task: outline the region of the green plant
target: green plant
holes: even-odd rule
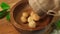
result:
[[[60,29],[60,20],[59,20],[55,23],[57,24],[55,24],[57,29]]]
[[[4,10],[0,11],[0,19],[1,19],[6,16],[6,18],[9,22],[10,20],[10,12],[8,11],[10,8],[10,7],[7,3],[3,2],[0,4],[0,7]]]

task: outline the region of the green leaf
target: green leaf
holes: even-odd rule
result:
[[[9,11],[6,17],[7,20],[10,21],[10,13]]]
[[[59,19],[56,23],[57,28],[60,29],[60,21]]]
[[[4,10],[7,10],[11,7],[6,3],[2,2],[1,4],[1,8]]]
[[[1,19],[7,15],[7,10],[4,10],[0,11],[0,19]]]
[[[0,5],[3,10],[1,11],[0,12],[0,19],[1,19],[7,15],[8,13],[8,11],[6,10],[10,9],[10,6],[6,3],[2,2],[1,5]]]

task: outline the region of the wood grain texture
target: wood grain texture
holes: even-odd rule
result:
[[[4,18],[0,20],[0,34],[20,34],[12,25],[11,23],[6,20],[6,18]]]
[[[0,34],[20,34],[13,26],[11,23],[6,20],[6,18],[2,18],[4,19],[0,19]],[[14,6],[13,5],[17,2],[21,0],[0,0],[0,4],[3,2],[5,2],[10,5],[10,8]]]

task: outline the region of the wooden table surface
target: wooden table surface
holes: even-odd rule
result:
[[[12,25],[11,23],[6,20],[6,17],[2,19],[0,19],[0,34],[20,34]],[[0,5],[1,3],[1,2],[5,2],[9,4],[11,8],[12,7],[13,7],[14,4],[20,0],[0,0]]]
[[[19,32],[13,27],[11,23],[6,20],[6,18],[4,18],[0,20],[0,34],[19,34]]]

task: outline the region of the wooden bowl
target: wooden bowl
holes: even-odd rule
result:
[[[11,14],[10,12],[11,16],[11,22],[15,27],[20,29],[25,30],[31,31],[32,29],[32,31],[44,29],[47,25],[48,26],[52,19],[52,18],[53,17],[48,15],[45,20],[45,18],[44,17],[44,22],[42,19],[40,22],[39,20],[38,26],[35,28],[30,28],[26,25],[28,24],[23,24],[20,19],[22,12],[27,11],[27,12],[31,12],[32,10],[32,9],[29,5],[29,3],[25,0],[21,2],[17,2],[11,9]],[[42,23],[41,21],[43,21]]]

